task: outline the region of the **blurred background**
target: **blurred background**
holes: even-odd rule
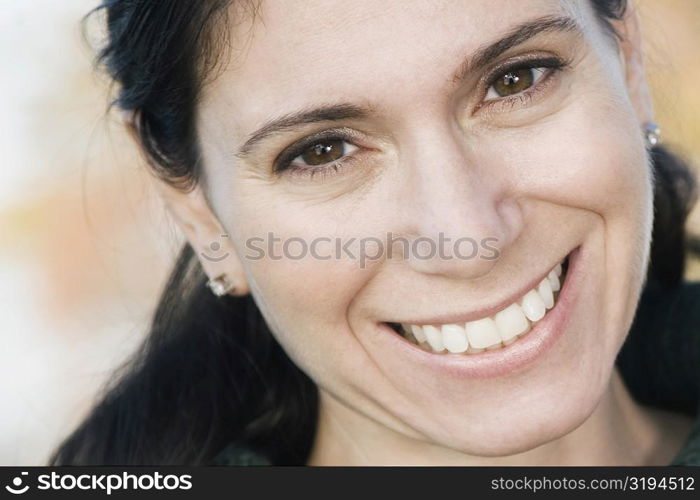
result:
[[[106,115],[110,82],[94,70],[89,42],[100,40],[83,40],[79,19],[97,4],[96,0],[21,0],[0,0],[0,59],[4,65],[0,88],[4,100],[0,123],[0,453],[0,465],[42,465],[53,447],[84,415],[102,384],[108,382],[111,371],[128,357],[144,335],[159,292],[182,239],[156,199],[143,160],[120,128],[118,117]],[[657,115],[666,143],[700,166],[700,0],[637,0],[646,34],[648,71],[653,88]],[[692,262],[687,272],[689,279],[700,279],[700,263]],[[700,234],[700,209],[691,216],[691,229]]]

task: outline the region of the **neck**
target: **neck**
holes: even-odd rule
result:
[[[515,455],[496,457],[480,457],[402,435],[376,422],[321,391],[317,434],[308,465],[487,465],[493,466],[522,465],[664,465],[670,462],[682,444],[693,421],[664,412],[643,407],[634,401],[615,369],[607,389],[593,413],[574,431],[531,450]]]

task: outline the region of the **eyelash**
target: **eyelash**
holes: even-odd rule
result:
[[[517,105],[525,106],[529,104],[533,98],[546,89],[546,84],[551,83],[551,77],[555,74],[569,67],[570,63],[556,56],[550,56],[531,59],[507,64],[494,70],[486,80],[486,89],[482,98],[486,96],[491,88],[499,78],[508,73],[525,69],[537,70],[541,69],[545,70],[537,82],[531,87],[524,91],[511,96],[507,96],[482,102],[477,109],[483,109],[487,106],[496,106],[501,108],[493,111],[497,113],[506,111]]]
[[[485,80],[486,84],[482,97],[482,101],[477,107],[477,111],[492,107],[499,107],[493,112],[498,113],[507,111],[517,106],[526,107],[540,92],[544,91],[552,76],[568,67],[569,63],[555,56],[519,61],[496,68]],[[274,162],[274,172],[278,174],[286,172],[309,180],[320,175],[322,180],[338,174],[356,160],[353,156],[346,156],[322,166],[293,165],[293,161],[313,145],[324,141],[342,141],[356,147],[352,141],[356,140],[354,135],[342,130],[329,130],[312,135],[293,145],[281,153]],[[536,70],[541,69],[545,70],[533,86],[519,93],[509,96],[484,100],[497,80],[505,74],[524,69]]]
[[[309,148],[314,145],[326,141],[342,141],[351,145],[359,149],[353,142],[357,141],[356,134],[351,134],[347,130],[339,129],[331,129],[320,133],[312,135],[293,145],[289,148],[281,153],[274,163],[274,172],[279,174],[288,171],[297,176],[312,178],[320,174],[324,178],[329,175],[334,175],[347,166],[355,159],[351,156],[346,156],[322,166],[311,166],[301,165],[293,166],[292,162]]]

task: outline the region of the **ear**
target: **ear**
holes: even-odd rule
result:
[[[629,95],[637,113],[640,124],[653,123],[654,119],[653,103],[645,71],[643,47],[643,39],[638,11],[633,2],[629,2],[623,19],[613,23],[621,37],[619,44]]]
[[[162,198],[169,213],[171,214],[196,254],[205,272],[210,280],[225,275],[227,281],[236,287],[229,293],[237,296],[246,295],[249,291],[249,287],[244,275],[241,261],[229,236],[212,210],[199,183],[190,192],[173,186],[156,178],[155,185]]]

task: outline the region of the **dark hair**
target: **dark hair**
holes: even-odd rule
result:
[[[137,355],[120,369],[91,413],[61,445],[50,459],[51,464],[206,464],[230,442],[257,451],[276,464],[303,464],[307,460],[316,430],[318,399],[316,385],[290,360],[270,332],[251,296],[218,298],[204,289],[206,278],[191,247],[183,247],[157,307],[148,336]],[[106,0],[100,8],[107,14],[108,42],[99,57],[118,86],[117,107],[132,113],[132,129],[153,168],[162,178],[183,189],[191,189],[200,178],[199,155],[194,124],[195,110],[201,87],[216,67],[218,54],[226,43],[223,32],[217,32],[217,25],[228,19],[230,0],[203,0],[192,2],[137,0]],[[655,177],[653,241],[647,279],[674,288],[683,278],[685,251],[685,220],[695,198],[695,181],[684,164],[662,147],[655,147],[652,154]],[[591,0],[601,21],[613,35],[612,21],[625,15],[625,0]]]

